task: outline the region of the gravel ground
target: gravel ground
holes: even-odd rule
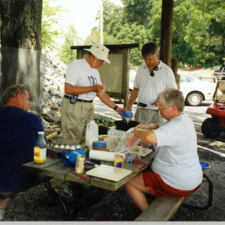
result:
[[[10,202],[7,208],[4,220],[7,221],[58,221],[62,220],[62,211],[59,204],[47,191],[44,185],[40,185],[36,187],[20,194]],[[224,175],[225,169],[225,159],[215,154],[203,151],[199,151],[200,161],[209,163],[212,169],[208,169],[206,173],[207,173],[213,182],[214,188],[213,205],[207,210],[200,210],[188,209],[180,207],[176,214],[171,219],[171,221],[225,221],[225,204],[223,200],[225,195],[224,185],[225,183]],[[121,189],[115,192],[105,191],[103,198],[96,204],[82,209],[73,219],[71,216],[70,220],[79,221],[133,221],[140,213],[140,211],[129,198],[123,189]],[[188,197],[185,201],[186,203],[205,204],[207,197],[207,184],[205,183],[197,192]],[[80,204],[84,204],[95,197],[99,189],[95,188],[85,187],[84,189],[85,197],[81,203],[78,204],[80,209]],[[65,199],[71,215],[72,215],[74,207],[72,199]]]

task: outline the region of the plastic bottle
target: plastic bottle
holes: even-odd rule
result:
[[[86,135],[86,143],[85,143],[87,147],[91,148],[92,147],[92,143],[95,141],[98,141],[98,126],[94,121],[93,119],[92,121],[91,121],[87,124]]]
[[[34,162],[37,163],[42,164],[40,163],[45,163],[47,159],[47,144],[45,138],[45,132],[43,131],[39,131],[38,134],[38,138],[36,144],[34,148]]]

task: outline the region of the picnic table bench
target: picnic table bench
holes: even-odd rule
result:
[[[212,204],[213,196],[213,184],[209,177],[205,174],[203,174],[203,182],[205,179],[208,183],[208,197],[207,204],[203,206],[187,204],[186,204],[182,202],[186,199],[183,197],[179,197],[161,196],[157,196],[154,200],[145,211],[144,211],[134,220],[137,221],[168,221],[176,212],[179,208],[179,207],[192,208],[200,210],[204,210],[209,208]]]

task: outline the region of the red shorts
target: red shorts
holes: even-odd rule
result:
[[[182,190],[174,188],[165,183],[160,176],[160,175],[153,171],[144,171],[143,173],[143,177],[144,183],[146,187],[150,187],[150,194],[153,195],[160,195],[176,197],[178,196],[181,197],[186,197],[190,194],[196,191],[201,185],[201,183],[199,186],[192,190]]]

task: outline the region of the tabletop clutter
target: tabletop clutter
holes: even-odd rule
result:
[[[47,146],[43,133],[44,132],[38,132],[38,140],[34,150],[34,163],[45,163],[48,155],[53,156],[52,151],[57,156],[61,158],[63,163],[67,166],[75,166],[75,173],[82,174],[86,170],[90,170],[86,174],[116,181],[120,172],[122,177],[130,173],[131,171],[122,168],[125,161],[129,163],[140,161],[142,156],[143,158],[155,149],[153,145],[144,144],[138,139],[134,141],[130,139],[132,131],[140,123],[132,120],[133,114],[131,111],[127,110],[122,113],[122,120],[118,121],[115,121],[115,126],[111,127],[106,135],[99,135],[98,126],[93,119],[87,126],[86,133],[86,141],[84,147],[72,145],[61,145]],[[113,162],[113,166],[105,165],[101,162],[104,161]],[[108,171],[107,173],[112,175],[110,178],[105,177],[106,171]],[[115,179],[114,174],[117,174]]]

